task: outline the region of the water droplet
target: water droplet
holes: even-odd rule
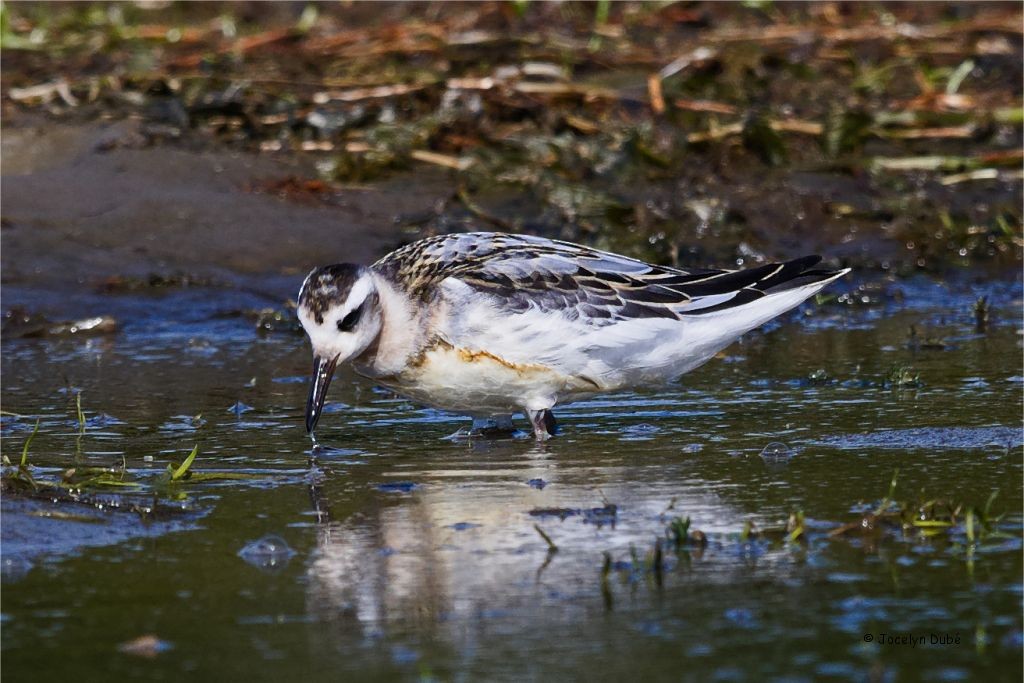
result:
[[[786,444],[779,442],[771,442],[763,448],[760,454],[761,458],[768,462],[784,462],[789,460],[795,453]]]
[[[279,569],[285,566],[296,553],[280,536],[270,534],[247,544],[237,554],[248,563],[260,569],[269,570]]]

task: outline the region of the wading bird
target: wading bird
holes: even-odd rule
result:
[[[538,440],[548,439],[555,427],[552,407],[596,394],[655,386],[675,379],[705,362],[744,333],[793,308],[848,271],[814,268],[821,258],[815,255],[738,271],[664,267],[562,241],[523,235],[480,232],[429,237],[402,247],[369,266],[338,264],[316,268],[306,277],[298,296],[298,317],[312,344],[314,368],[306,412],[306,430],[313,435],[336,365],[348,361],[363,376],[423,404],[510,426],[512,413],[525,413]]]

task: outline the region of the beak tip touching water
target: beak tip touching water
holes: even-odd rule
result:
[[[314,365],[306,411],[306,432],[312,435],[320,417],[328,389],[339,358],[327,359],[316,355],[314,359]]]

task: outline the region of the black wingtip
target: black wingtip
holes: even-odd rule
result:
[[[774,270],[754,284],[753,288],[766,293],[774,293],[838,277],[849,272],[849,268],[836,269],[824,268],[815,268],[822,260],[821,255],[809,255],[781,263],[769,264]]]

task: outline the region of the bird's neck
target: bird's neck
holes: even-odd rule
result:
[[[426,336],[426,315],[406,293],[397,287],[387,278],[375,272],[373,278],[378,293],[382,319],[381,329],[373,343],[361,354],[352,360],[355,368],[361,374],[371,377],[385,377],[399,374],[407,365],[408,359],[419,353],[425,344]]]

